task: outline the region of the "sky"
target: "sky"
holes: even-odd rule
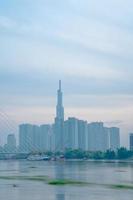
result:
[[[47,123],[53,123],[55,115],[56,97],[56,92],[58,85],[58,80],[61,78],[64,95],[65,117],[74,116],[78,118],[87,120],[88,122],[97,121],[103,121],[108,126],[118,126],[121,130],[121,145],[128,146],[128,137],[130,132],[133,132],[133,51],[133,11],[132,13],[133,4],[133,0],[113,0],[109,1],[105,0],[81,0],[69,0],[65,1],[59,0],[5,0],[1,0],[0,3],[0,101],[0,141],[2,141],[3,136],[10,132],[16,132],[17,125],[21,123],[34,123],[38,124]],[[5,129],[8,118],[8,130]]]

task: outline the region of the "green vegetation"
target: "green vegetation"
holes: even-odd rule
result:
[[[73,150],[71,149],[66,149],[64,153],[63,152],[49,153],[51,156],[59,156],[63,155],[65,159],[93,159],[97,160],[102,159],[108,160],[123,159],[131,159],[133,156],[133,151],[130,151],[123,147],[120,148],[116,150],[118,151],[108,150],[105,152],[98,151],[94,152],[88,151],[84,151],[80,149]]]
[[[46,155],[50,158],[54,158],[56,161],[56,158],[75,159],[82,159],[86,160],[86,159],[103,160],[120,160],[129,159],[133,159],[133,151],[131,151],[123,147],[122,147],[114,151],[110,149],[105,152],[99,151],[84,151],[80,149],[74,149],[76,150],[71,149],[67,149],[63,152],[53,152],[49,151],[45,152],[32,152],[28,154],[30,155]],[[18,155],[15,159],[20,159],[23,158]],[[29,156],[28,155],[24,155],[23,159],[24,158],[26,159]],[[4,157],[0,157],[0,159],[5,159]],[[26,157],[24,156],[28,156],[27,157]],[[35,167],[30,167],[33,168]]]
[[[65,151],[64,156],[66,159],[78,159],[76,158],[80,159],[85,158],[87,155],[85,151],[79,150],[73,150],[69,149]]]
[[[42,181],[48,183],[46,184],[55,185],[60,185],[75,184],[77,185],[81,184],[79,185],[83,184],[87,184],[84,182],[74,180],[62,179],[54,179],[54,180],[49,178],[46,176],[0,176],[0,179],[5,180],[18,180],[22,181],[20,180],[33,181]]]
[[[133,185],[123,185],[120,184],[116,185],[110,185],[110,187],[112,187],[114,189],[133,189]]]
[[[133,157],[133,151],[130,151],[123,147],[117,150],[117,158],[120,159],[125,159]]]
[[[74,184],[78,185],[85,184],[87,183],[79,181],[70,180],[60,179],[62,180],[55,179],[57,180],[52,180],[48,182],[48,184],[53,185],[66,185],[70,184],[68,185]]]
[[[112,159],[110,160],[117,158],[117,156],[115,152],[111,150],[107,150],[104,155],[105,159]]]
[[[18,180],[22,181],[20,180],[31,181],[41,181],[46,183],[46,184],[58,186],[65,185],[63,186],[68,185],[75,185],[90,186],[88,185],[95,186],[99,186],[111,188],[116,189],[122,190],[120,189],[130,190],[128,189],[133,190],[133,185],[129,185],[115,184],[107,184],[97,183],[85,182],[76,180],[60,179],[51,179],[46,176],[0,176],[0,179],[7,180]],[[15,184],[13,184],[13,187],[17,187],[17,185]]]
[[[29,181],[27,180],[32,181],[47,181],[48,179],[48,177],[46,176],[0,176],[0,179],[7,180],[26,180]]]

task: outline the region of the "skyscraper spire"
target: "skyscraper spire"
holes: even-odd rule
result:
[[[56,112],[56,116],[59,120],[60,119],[64,120],[64,113],[63,102],[62,98],[63,94],[62,96],[61,85],[61,80],[59,80],[59,88],[57,92],[57,101]]]
[[[59,89],[61,92],[61,80],[59,80]]]
[[[59,80],[59,87],[57,93],[57,99],[56,114],[54,127],[55,139],[55,147],[56,151],[63,151],[64,147],[63,148],[64,143],[63,136],[64,128],[63,130],[64,124],[64,110],[62,97],[63,95],[62,96],[61,84],[61,80]]]

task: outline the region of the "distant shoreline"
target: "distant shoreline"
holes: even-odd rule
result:
[[[113,159],[115,160],[101,159],[85,159],[87,160],[81,159],[68,159],[60,160],[62,159],[58,160],[58,159],[54,161],[52,160],[47,161],[43,160],[42,161],[36,160],[19,159],[0,159],[0,161],[20,161],[35,162],[89,162],[104,163],[133,163],[133,159],[127,159],[123,160],[119,159],[120,160],[116,159],[118,160]]]

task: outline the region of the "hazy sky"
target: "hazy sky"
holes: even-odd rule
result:
[[[90,121],[104,121],[109,126],[119,126],[121,129],[122,141],[122,145],[128,145],[128,133],[133,131],[133,0],[113,0],[109,1],[105,0],[81,0],[11,0],[4,0],[0,2],[0,103],[0,107],[9,117],[12,123],[16,124],[24,122],[29,122],[38,124],[52,122],[55,116],[56,92],[58,85],[58,80],[62,78],[64,94],[65,116],[73,116]],[[1,114],[0,121],[0,126],[3,127],[4,121]]]

